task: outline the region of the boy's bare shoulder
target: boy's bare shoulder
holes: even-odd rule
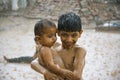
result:
[[[76,51],[81,54],[86,55],[86,49],[78,45],[75,46],[75,51]]]
[[[57,50],[61,49],[61,44],[58,42],[56,42],[52,47],[53,50]]]

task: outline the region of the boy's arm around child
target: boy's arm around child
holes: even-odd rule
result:
[[[73,70],[74,75],[80,78],[80,80],[82,80],[82,74],[85,63],[86,50],[80,47],[79,46],[76,50],[76,53],[74,62],[73,66],[74,64],[74,72]]]

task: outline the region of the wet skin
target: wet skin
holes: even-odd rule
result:
[[[63,31],[59,31],[58,34],[60,36],[63,48],[65,49],[69,49],[73,47],[77,41],[80,36],[81,36],[82,30],[81,31],[69,32]]]

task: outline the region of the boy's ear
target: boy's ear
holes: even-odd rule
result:
[[[81,35],[83,31],[83,30],[78,31],[80,32]]]
[[[79,38],[82,34],[83,30],[80,30],[79,33],[80,33]]]

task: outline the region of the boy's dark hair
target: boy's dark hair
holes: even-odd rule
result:
[[[80,31],[82,29],[81,20],[79,16],[74,13],[71,12],[71,13],[64,14],[59,17],[58,24],[58,30],[61,31],[65,31],[70,32],[73,31],[71,32],[76,31]]]
[[[43,19],[39,21],[35,24],[34,29],[34,33],[36,37],[36,35],[40,36],[44,33],[44,29],[47,27],[56,27],[56,25],[52,22],[46,19]]]

